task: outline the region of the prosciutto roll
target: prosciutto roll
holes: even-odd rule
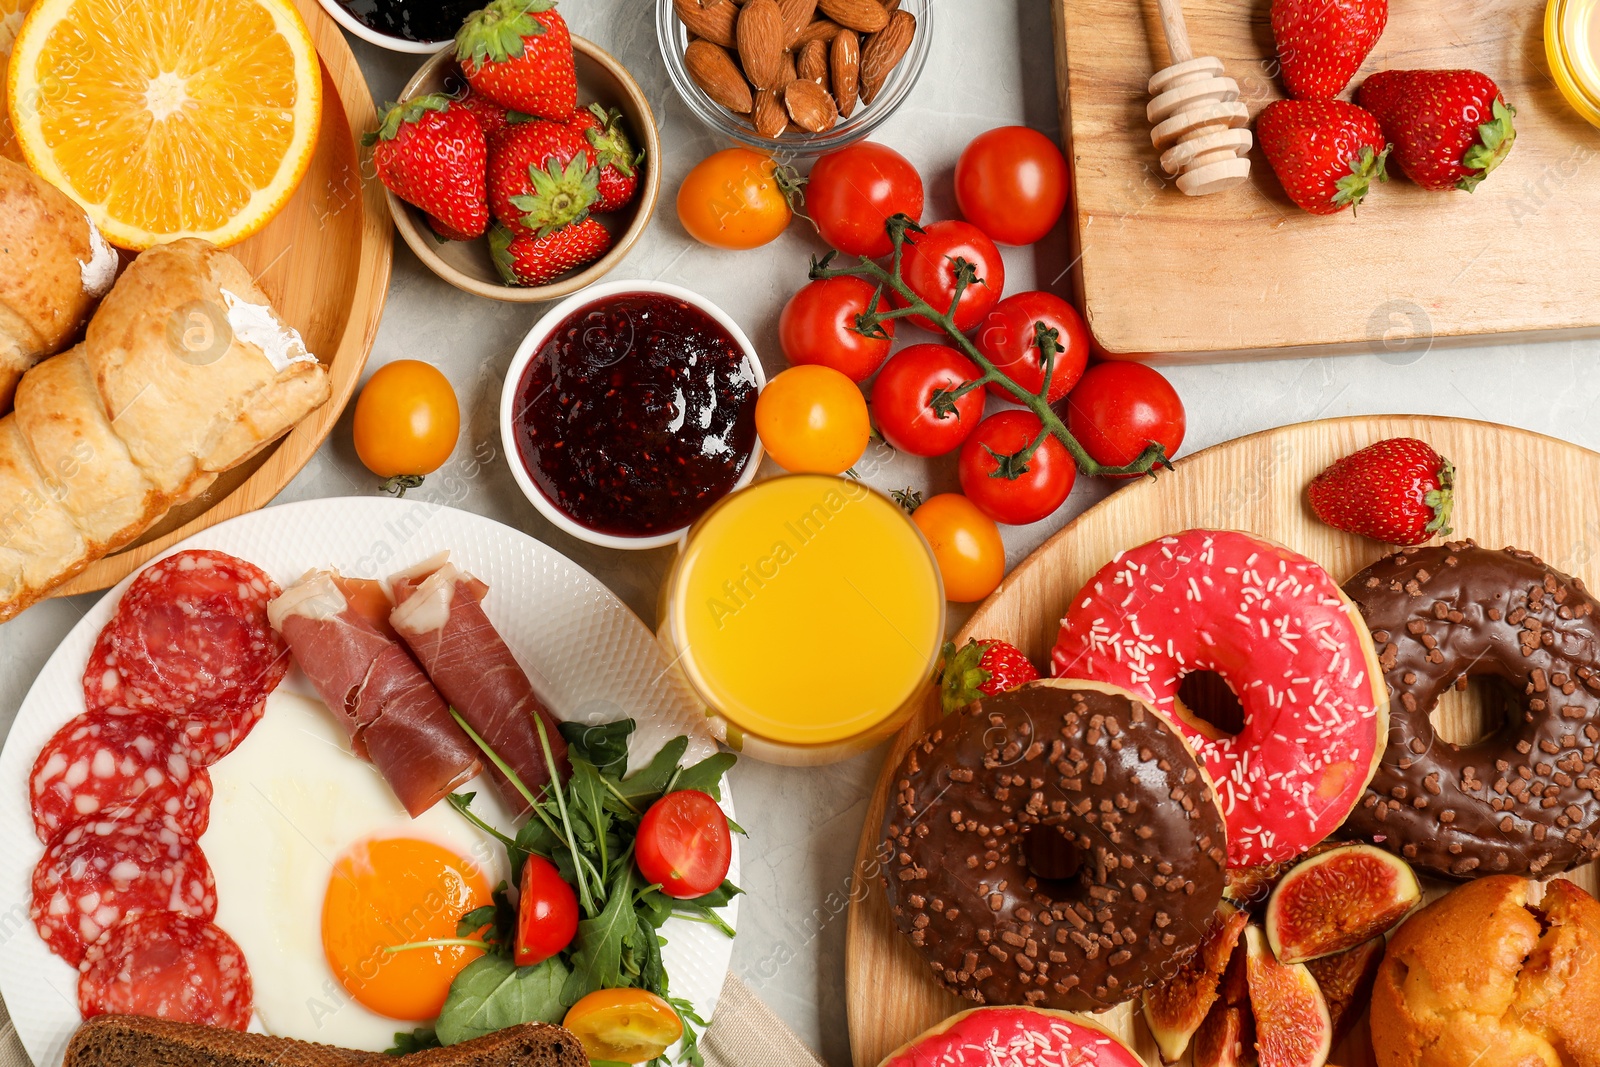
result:
[[[268,617],[322,698],[345,727],[355,755],[374,764],[413,818],[480,773],[477,749],[452,718],[447,704],[386,623],[387,600],[378,583],[346,579],[332,571],[312,571],[268,605]]]
[[[481,602],[489,587],[443,558],[436,558],[412,570],[393,576],[389,583],[397,605],[389,620],[424,668],[435,687],[534,795],[551,779],[534,719],[542,719],[556,765],[566,771],[566,746],[555,721],[537,695],[521,667],[484,612]],[[507,807],[519,813],[527,809],[527,803],[492,763],[486,767]]]

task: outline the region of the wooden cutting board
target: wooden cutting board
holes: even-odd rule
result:
[[[1075,177],[1074,232],[1078,294],[1097,341],[1112,355],[1188,362],[1378,350],[1496,335],[1501,339],[1600,334],[1600,230],[1593,217],[1600,200],[1600,133],[1571,110],[1552,82],[1544,49],[1542,0],[1393,0],[1388,28],[1353,85],[1380,69],[1469,67],[1489,74],[1518,112],[1516,145],[1505,163],[1474,192],[1429,193],[1398,177],[1376,188],[1357,212],[1328,217],[1307,215],[1289,201],[1257,148],[1249,183],[1208,197],[1187,198],[1161,171],[1145,116],[1147,79],[1169,63],[1154,0],[1054,0],[1062,123]],[[1184,5],[1195,54],[1219,56],[1253,115],[1281,95],[1266,0],[1190,0]]]
[[[1414,436],[1428,441],[1457,464],[1456,534],[1496,547],[1511,545],[1536,552],[1556,568],[1600,589],[1600,497],[1572,487],[1600,485],[1600,454],[1541,435],[1476,421],[1422,417],[1357,417],[1293,425],[1229,442],[1178,460],[1176,471],[1124,487],[1072,522],[1015,569],[955,639],[998,638],[1015,642],[1035,663],[1046,664],[1070,596],[1116,553],[1170,532],[1199,527],[1246,530],[1278,541],[1315,559],[1341,581],[1385,554],[1384,545],[1333,530],[1314,519],[1304,502],[1304,489],[1312,477],[1337,458],[1386,437]],[[878,878],[882,815],[893,772],[903,753],[939,716],[937,696],[931,693],[913,720],[892,741],[868,810],[858,851],[847,944],[847,984],[850,1033],[855,1067],[873,1067],[894,1048],[968,1005],[937,985],[925,963],[893,926]],[[1134,1002],[1100,1018],[1154,1065],[1160,1061]],[[1478,709],[1453,694],[1440,707],[1445,735],[1469,737],[1481,720]],[[1373,1063],[1364,1021],[1331,1060],[1346,1067],[1369,1067]],[[1573,877],[1593,893],[1598,883],[1593,864]]]

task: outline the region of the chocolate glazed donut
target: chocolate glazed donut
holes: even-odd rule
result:
[[[1461,879],[1494,872],[1544,877],[1600,855],[1600,622],[1597,604],[1580,581],[1553,570],[1529,553],[1511,549],[1492,551],[1464,541],[1396,553],[1354,576],[1344,587],[1370,626],[1391,696],[1390,742],[1372,782],[1341,832],[1374,842],[1439,875]],[[1460,747],[1436,736],[1429,716],[1445,689],[1482,674],[1502,679],[1515,696],[1499,729],[1475,744]]]
[[[890,859],[883,879],[894,920],[947,988],[979,1004],[1018,1004],[1074,1011],[1101,1010],[1128,999],[1163,977],[1194,949],[1222,894],[1226,860],[1225,826],[1211,783],[1186,743],[1159,715],[1125,691],[1092,682],[1054,679],[983,699],[942,723],[909,750],[898,768],[884,829]]]

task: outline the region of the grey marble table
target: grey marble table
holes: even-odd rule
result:
[[[1189,410],[1188,451],[1273,426],[1321,417],[1369,413],[1436,413],[1517,425],[1599,448],[1600,342],[1555,343],[1445,350],[1406,344],[1372,356],[1182,368],[1169,371]],[[843,955],[854,848],[881,753],[872,753],[826,769],[798,771],[744,762],[734,772],[741,821],[752,834],[743,854],[745,890],[734,968],[830,1065],[848,1065]],[[501,379],[517,343],[542,309],[496,303],[461,294],[434,277],[397,241],[392,289],[368,371],[398,357],[433,361],[450,376],[462,400],[464,431],[454,460],[415,495],[486,514],[546,541],[601,578],[642,616],[653,622],[658,585],[670,561],[669,551],[629,554],[591,548],[556,531],[521,497],[501,457],[496,418]],[[1058,129],[1049,10],[1044,0],[948,0],[940,4],[932,60],[912,99],[876,135],[911,158],[929,179],[931,218],[953,215],[950,170],[970,137],[995,125],[1023,122],[1054,134]],[[671,201],[683,173],[718,145],[674,96],[657,53],[651,0],[566,0],[562,8],[576,32],[604,44],[636,73],[656,109],[665,148],[663,200],[651,229],[614,277],[658,278],[697,289],[726,308],[757,341],[770,374],[781,367],[774,321],[784,299],[803,282],[807,260],[821,246],[799,224],[772,246],[739,255],[714,251],[692,243],[675,219]],[[43,603],[0,630],[0,732],[8,727],[36,672],[92,600],[84,597]],[[353,455],[347,417],[279,501],[375,492],[375,483]],[[1009,290],[1050,286],[1066,292],[1065,237],[1057,236],[1036,249],[1007,252]],[[870,480],[883,488],[955,489],[954,465],[875,456]],[[1110,490],[1085,478],[1059,513],[1043,523],[1006,532],[1013,565],[1050,533]],[[393,97],[419,61],[353,42],[377,100]]]

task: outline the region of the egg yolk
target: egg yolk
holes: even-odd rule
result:
[[[327,961],[341,985],[358,1002],[377,1014],[398,1020],[419,1021],[437,1017],[455,974],[483,953],[468,946],[433,946],[388,952],[389,947],[457,937],[457,922],[466,911],[491,903],[491,890],[478,865],[436,844],[412,839],[383,839],[358,843],[339,857],[333,867],[323,905],[321,935]]]

